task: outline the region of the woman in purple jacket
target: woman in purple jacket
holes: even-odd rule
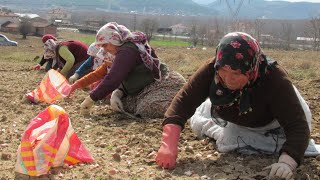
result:
[[[120,112],[128,112],[140,117],[147,117],[152,118],[163,117],[165,111],[168,107],[172,99],[185,82],[185,79],[178,73],[168,69],[166,65],[160,62],[154,51],[147,42],[146,36],[141,32],[132,32],[123,25],[119,25],[115,22],[111,22],[101,27],[96,36],[96,44],[103,48],[105,52],[108,52],[115,56],[112,66],[101,82],[90,94],[81,105],[81,113],[88,114],[94,102],[105,98],[108,94],[112,93],[110,103],[113,110]],[[85,77],[94,76],[94,72]],[[76,87],[72,86],[72,93]]]

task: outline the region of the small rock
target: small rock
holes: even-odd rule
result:
[[[202,176],[201,175],[201,180],[211,180],[209,179],[211,178],[206,175]]]
[[[1,160],[5,160],[6,161],[11,159],[11,154],[7,153],[2,153],[1,158]]]
[[[141,167],[142,168],[139,168],[137,172],[140,172],[145,171],[145,168]]]
[[[114,150],[118,153],[122,152],[121,151],[121,147],[120,149],[119,147]]]
[[[130,167],[132,166],[132,161],[128,160],[127,162],[127,166]]]
[[[155,158],[155,156],[157,152],[156,151],[152,151],[151,153],[147,155],[148,160],[149,159],[151,159]]]
[[[114,175],[118,172],[114,169],[110,170],[109,170],[108,174],[110,175]]]
[[[199,159],[200,158],[203,156],[199,153],[195,155],[195,158]]]
[[[190,170],[183,173],[187,176],[192,176],[193,172],[194,171],[190,171]]]
[[[160,130],[153,128],[151,129],[149,129],[145,130],[145,136],[153,137],[158,136],[156,135],[161,133],[161,131]]]
[[[193,154],[194,154],[193,147],[191,146],[187,146],[185,150],[185,151],[190,153]]]
[[[113,159],[118,162],[122,161],[121,160],[121,158],[119,154],[117,153],[113,153],[115,154],[112,154]]]
[[[64,175],[61,173],[59,173],[58,177],[63,178]]]
[[[140,157],[140,153],[136,153],[134,157],[137,157],[135,158]]]
[[[107,146],[107,144],[106,143],[102,143],[98,146],[102,148],[108,147]]]
[[[1,122],[3,122],[7,120],[7,117],[3,115],[1,118]]]
[[[316,160],[319,161],[320,161],[320,155],[318,155],[317,157],[316,155]]]

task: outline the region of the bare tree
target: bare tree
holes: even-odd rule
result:
[[[153,35],[153,32],[155,32],[158,26],[158,22],[154,19],[152,19],[146,18],[148,19],[144,19],[141,23],[142,31],[146,34],[148,41],[148,42],[152,39]]]
[[[12,10],[9,9],[5,7],[3,7],[2,10],[3,12],[8,13],[12,13]]]
[[[28,34],[31,32],[32,22],[31,24],[30,18],[22,18],[21,21],[19,28],[20,35],[21,34],[23,37],[23,39],[26,39]]]
[[[263,27],[265,24],[262,20],[263,19],[256,19],[254,22],[255,33],[255,37],[259,40],[257,41],[261,41],[261,35]]]
[[[198,30],[196,21],[192,21],[190,31],[190,40],[193,46],[196,46],[197,45],[199,41]]]
[[[208,46],[213,46],[217,45],[219,40],[222,35],[222,33],[223,31],[219,21],[218,18],[214,17],[216,18],[214,18],[212,23],[210,22],[207,24],[212,24],[214,25],[210,28],[208,28],[207,35],[206,35],[208,42]]]
[[[284,39],[284,43],[283,45],[284,49],[288,50],[290,49],[290,45],[292,41],[292,37],[293,29],[292,24],[288,22],[283,22],[282,24],[281,22],[282,28],[282,36]]]
[[[312,17],[307,26],[306,32],[305,32],[308,37],[312,37],[313,41],[313,47],[315,50],[319,50],[320,44],[320,16],[316,17],[317,16],[313,17]]]
[[[198,33],[200,40],[201,45],[204,46],[205,42],[206,40],[207,42],[207,36],[208,26],[205,24],[203,24],[199,29],[199,33]]]

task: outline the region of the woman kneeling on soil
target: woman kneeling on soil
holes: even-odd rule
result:
[[[44,58],[47,59],[52,59],[52,65],[51,65],[54,69],[58,68],[61,74],[62,74],[67,78],[68,78],[74,74],[75,72],[84,61],[89,57],[87,54],[88,46],[85,44],[79,41],[66,41],[58,42],[53,40],[55,39],[48,39],[44,44],[45,53],[44,54]]]
[[[247,152],[254,149],[259,152],[268,152],[272,153],[279,152],[280,156],[278,162],[271,165],[265,169],[271,169],[269,176],[278,176],[284,178],[290,178],[296,168],[300,163],[308,146],[310,134],[310,130],[308,126],[311,122],[311,114],[305,102],[292,84],[285,70],[274,61],[266,57],[261,50],[258,42],[248,34],[239,32],[234,32],[228,34],[221,39],[216,51],[216,57],[209,61],[199,69],[176,95],[165,115],[165,119],[163,123],[163,132],[162,143],[156,158],[157,164],[165,168],[174,168],[178,151],[177,147],[180,134],[187,120],[194,114],[190,123],[193,130],[200,136],[206,135],[215,139],[219,152],[227,152],[238,149]],[[202,104],[198,109],[196,108],[208,98],[211,99]],[[319,154],[319,148],[314,154]]]
[[[41,67],[42,66],[46,63],[47,63],[46,68],[45,66],[45,71],[49,71],[51,69],[55,69],[55,71],[58,67],[56,63],[56,66],[52,67],[53,60],[51,56],[46,58],[45,53],[42,57],[41,61],[36,65],[32,68],[35,70],[39,70]],[[50,39],[55,40],[53,41],[57,41],[56,37],[52,36],[54,35],[47,34],[43,36],[42,39],[43,44],[45,44],[46,41]]]
[[[140,32],[132,32],[122,25],[118,25],[114,21],[103,26],[98,32],[96,36],[96,44],[101,46],[105,51],[115,56],[113,63],[109,71],[105,70],[104,76],[101,82],[90,94],[81,105],[81,113],[88,114],[94,102],[103,99],[112,92],[110,102],[111,108],[116,111],[122,112],[126,111],[132,113],[137,116],[153,118],[162,117],[166,109],[177,92],[184,85],[185,79],[178,73],[173,71],[169,71],[166,65],[160,62],[154,51],[147,42],[146,36]],[[94,81],[99,80],[91,73],[84,77],[88,79],[95,78]],[[79,87],[76,82],[72,86],[72,92]],[[99,78],[102,77],[100,73]]]

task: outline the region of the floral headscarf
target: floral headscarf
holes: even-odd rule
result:
[[[52,39],[55,41],[57,41],[56,37],[52,36],[54,35],[49,34],[45,34],[42,38],[42,42],[45,43],[47,40]]]
[[[252,110],[250,98],[250,93],[253,88],[263,79],[269,69],[272,65],[277,63],[274,61],[268,61],[266,57],[263,53],[257,40],[245,33],[241,32],[233,32],[224,36],[221,40],[216,50],[215,74],[215,78],[211,85],[210,92],[210,99],[212,103],[212,114],[222,108],[234,105],[238,105],[239,109],[239,115],[244,114]],[[235,70],[239,70],[242,74],[247,76],[249,80],[247,84],[243,89],[237,90],[231,90],[223,86],[217,73],[218,69],[225,66]]]
[[[100,66],[103,64],[104,60],[103,56],[102,58],[97,56],[99,51],[102,49],[97,45],[94,43],[92,43],[88,48],[87,53],[88,55],[93,57],[93,64],[92,69],[95,70]]]
[[[99,52],[101,48],[94,43],[93,43],[88,47],[87,54],[91,56],[96,56],[98,52]]]
[[[100,28],[96,36],[96,40],[95,44],[103,44],[110,43],[117,46],[120,46],[126,42],[132,42],[138,47],[142,60],[147,68],[151,70],[154,78],[155,80],[160,81],[161,79],[160,62],[158,58],[155,58],[151,56],[151,50],[152,50],[150,46],[147,42],[147,39],[144,33],[140,32],[132,32],[124,26],[122,25],[118,25],[118,24],[114,22],[110,22]]]
[[[44,44],[44,51],[45,49],[44,57],[45,59],[49,59],[51,58],[55,59],[56,55],[55,53],[55,49],[57,45],[57,43],[52,39],[48,39]]]

